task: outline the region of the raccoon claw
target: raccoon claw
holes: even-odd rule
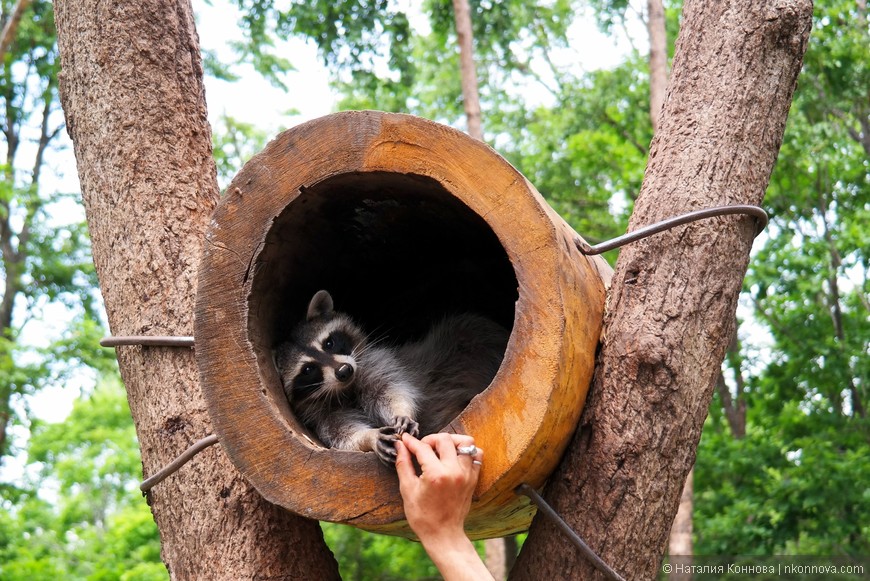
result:
[[[398,438],[400,438],[403,433],[407,433],[416,438],[419,434],[419,425],[417,422],[406,416],[396,416],[393,421],[393,427]]]
[[[393,419],[392,425],[382,427],[378,429],[378,435],[374,450],[380,460],[387,466],[394,465],[396,461],[397,453],[395,446],[395,442],[400,440],[403,433],[407,433],[415,437],[419,435],[419,424],[407,416],[398,416]]]
[[[400,434],[395,426],[380,427],[376,444],[374,450],[381,462],[388,466],[394,465],[396,461],[397,452],[395,448],[395,442],[400,438]]]

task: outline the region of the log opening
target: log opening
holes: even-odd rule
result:
[[[327,289],[335,299],[336,309],[347,313],[376,339],[392,345],[420,338],[431,325],[448,314],[473,312],[485,315],[510,331],[513,325],[515,304],[518,298],[516,277],[504,248],[486,222],[433,179],[425,176],[384,172],[356,172],[331,177],[301,189],[299,194],[274,221],[250,272],[252,279],[249,297],[248,336],[262,366],[268,367],[273,349],[304,316],[309,300],[317,290]],[[280,384],[268,369],[264,380],[272,400],[295,429],[303,430],[286,403]]]

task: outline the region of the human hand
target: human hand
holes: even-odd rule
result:
[[[464,524],[479,475],[483,455],[480,449],[474,457],[457,454],[457,446],[473,446],[474,440],[469,436],[442,433],[429,435],[419,440],[406,433],[396,444],[397,455],[396,465],[407,521],[446,580],[471,579],[492,579],[464,532]],[[421,474],[417,474],[412,461],[412,453],[420,466]]]
[[[406,516],[412,529],[421,539],[433,535],[453,534],[463,530],[464,521],[469,511],[472,494],[478,479],[480,464],[475,464],[473,460],[482,461],[482,451],[475,457],[457,454],[457,446],[472,446],[475,440],[471,436],[448,434],[432,434],[418,440],[406,433],[396,445],[397,451],[396,467],[400,483],[400,489],[405,505]],[[411,460],[411,453],[416,457],[422,471],[418,477]]]

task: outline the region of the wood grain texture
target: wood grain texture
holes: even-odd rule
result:
[[[524,177],[486,145],[452,129],[411,116],[373,112],[345,112],[318,119],[281,134],[241,170],[214,213],[200,267],[196,314],[197,360],[209,410],[222,445],[236,466],[267,499],[296,513],[323,520],[346,522],[374,531],[408,536],[394,471],[380,465],[374,455],[325,449],[313,442],[292,415],[281,389],[270,351],[303,312],[312,292],[327,287],[341,308],[371,326],[377,325],[410,335],[444,312],[460,309],[481,311],[513,329],[506,356],[493,383],[448,428],[474,436],[487,455],[467,526],[474,538],[502,535],[527,528],[533,512],[527,501],[512,492],[523,481],[540,488],[560,457],[576,425],[591,377],[603,312],[602,260],[582,257],[571,242],[576,234],[554,213]]]

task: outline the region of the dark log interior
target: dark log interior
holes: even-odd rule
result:
[[[249,302],[249,337],[262,365],[271,361],[271,348],[285,338],[290,328],[304,317],[309,299],[320,289],[327,289],[334,298],[336,309],[349,313],[372,336],[395,342],[405,341],[421,335],[436,320],[449,313],[473,311],[487,315],[509,329],[513,326],[515,304],[518,296],[516,275],[503,247],[486,222],[433,179],[422,176],[383,172],[342,174],[303,189],[273,223],[249,273],[253,277]],[[265,383],[281,390],[272,380]]]

